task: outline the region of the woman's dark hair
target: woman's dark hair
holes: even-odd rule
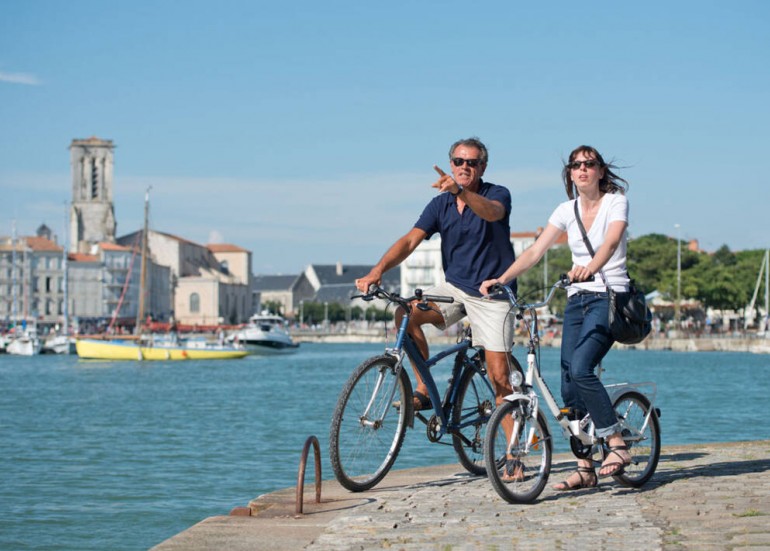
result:
[[[628,188],[628,182],[614,173],[612,169],[618,169],[613,163],[606,163],[600,153],[593,147],[586,145],[581,145],[571,152],[569,158],[562,171],[562,177],[567,195],[571,199],[575,199],[577,192],[573,181],[571,177],[571,171],[570,166],[578,154],[583,153],[585,157],[596,159],[604,170],[604,174],[599,183],[599,188],[602,193],[619,193],[624,194]]]

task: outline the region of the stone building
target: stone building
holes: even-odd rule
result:
[[[70,146],[72,181],[72,198],[70,214],[70,252],[90,253],[93,245],[104,242],[115,243],[116,227],[113,202],[113,141],[92,137],[87,139],[74,139]]]
[[[63,279],[63,248],[45,237],[31,236],[17,237],[0,237],[0,318],[6,326],[20,320],[36,320],[39,325],[53,325],[61,321],[64,308]]]
[[[250,269],[252,255],[249,251],[233,245],[216,245],[204,246],[171,234],[148,230],[148,251],[153,261],[169,267],[169,287],[174,318],[180,324],[206,326],[221,324],[238,324],[246,321],[253,310]],[[118,243],[125,246],[141,242],[142,230],[118,238]]]
[[[119,327],[134,328],[139,311],[141,252],[133,248],[111,243],[102,243],[92,246],[92,254],[70,252],[67,270],[68,274],[69,315],[77,321],[80,332],[100,331],[113,324]],[[155,319],[166,320],[171,316],[172,308],[169,291],[170,269],[148,259],[146,270],[145,297],[145,312]]]

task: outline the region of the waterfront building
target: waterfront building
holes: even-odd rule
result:
[[[252,252],[233,245],[216,245],[204,246],[171,234],[148,230],[148,254],[158,263],[168,267],[170,276],[168,284],[174,319],[180,324],[188,325],[211,326],[221,324],[238,324],[247,321],[253,310],[250,269]],[[118,238],[118,243],[125,246],[142,242],[142,230]]]
[[[253,297],[253,303],[255,304],[254,313],[260,312],[266,303],[272,302],[280,304],[280,313],[285,316],[291,317],[295,317],[294,306],[295,302],[294,298],[295,286],[299,277],[297,274],[291,275],[260,275],[254,276],[252,289]],[[300,295],[306,297],[312,296],[313,292],[308,284],[308,291]]]
[[[379,301],[372,303],[365,303],[359,300],[351,302],[351,297],[359,292],[355,289],[355,280],[367,275],[372,270],[372,265],[346,265],[341,262],[329,265],[313,264],[309,265],[297,279],[293,288],[293,296],[295,312],[299,309],[300,302],[317,302],[323,304],[337,303],[346,308],[353,306],[360,306],[365,309],[371,306],[384,307]],[[398,292],[400,288],[402,268],[399,266],[383,274],[382,287],[391,292]]]
[[[87,333],[100,332],[112,326],[114,331],[124,330],[133,331],[139,311],[139,300],[141,273],[141,251],[137,248],[104,242],[92,245],[90,253],[70,253],[68,260],[68,313],[76,323],[77,331]],[[154,319],[166,320],[170,317],[172,310],[169,291],[170,269],[148,259],[146,270],[145,295],[145,312]]]
[[[6,327],[21,320],[35,320],[41,325],[53,325],[61,321],[64,303],[63,290],[63,248],[45,237],[33,236],[22,236],[15,239],[11,237],[0,237],[0,317]]]

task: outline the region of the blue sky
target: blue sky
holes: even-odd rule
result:
[[[65,203],[71,197],[70,140],[96,136],[115,141],[115,205],[119,236],[141,227],[144,190],[151,185],[151,226],[199,243],[228,242],[253,250],[256,274],[299,273],[309,263],[373,264],[393,241],[408,231],[433,194],[434,162],[448,169],[447,150],[453,140],[477,134],[491,150],[487,180],[508,186],[513,196],[512,231],[532,231],[545,224],[555,205],[566,198],[559,177],[563,159],[577,144],[595,145],[630,182],[631,236],[660,233],[695,240],[708,252],[726,244],[733,250],[770,247],[770,182],[767,168],[770,116],[770,3],[758,1],[718,2],[389,2],[99,1],[13,0],[0,3],[0,225],[0,234],[10,234],[13,218],[21,234],[32,234],[41,222],[63,234]]]

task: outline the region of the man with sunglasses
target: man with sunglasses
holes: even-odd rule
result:
[[[479,291],[481,282],[500,273],[516,259],[510,240],[510,224],[511,198],[508,189],[482,180],[488,161],[488,148],[476,137],[456,141],[449,150],[451,176],[433,165],[440,178],[432,184],[440,193],[427,205],[413,228],[393,244],[367,275],[354,283],[361,292],[366,292],[371,284],[380,284],[383,274],[406,259],[422,241],[437,233],[441,236],[442,261],[446,282],[424,292],[428,294],[454,297],[454,303],[431,304],[430,311],[414,310],[408,330],[425,358],[429,356],[428,344],[421,326],[429,323],[443,330],[467,315],[472,328],[474,345],[484,347],[489,376],[495,389],[497,404],[512,391],[508,376],[508,354],[512,341],[512,320],[508,315],[508,301],[483,299]],[[417,384],[414,394],[415,411],[432,408],[426,387],[415,369]]]

